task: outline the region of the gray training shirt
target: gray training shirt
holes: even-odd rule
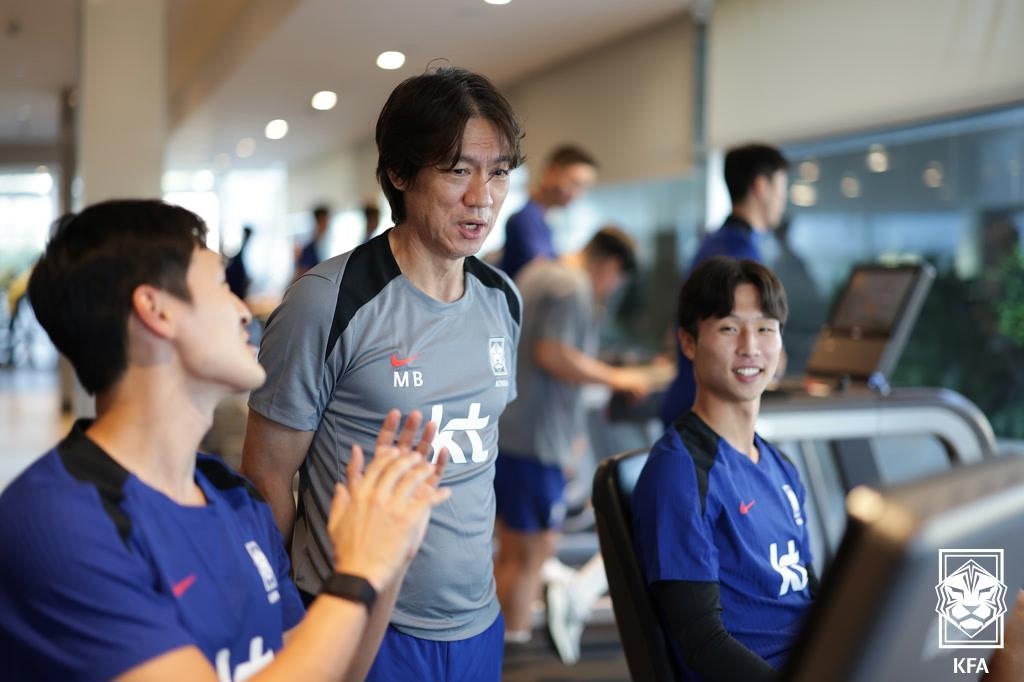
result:
[[[391,622],[402,632],[425,639],[447,641],[469,638],[486,630],[499,615],[493,578],[491,541],[495,511],[493,480],[499,416],[515,395],[515,351],[520,331],[521,301],[508,277],[473,257],[465,259],[465,294],[455,303],[441,303],[418,290],[399,270],[385,233],[352,251],[319,264],[290,287],[280,307],[270,317],[258,357],[269,375],[265,384],[251,395],[249,406],[267,418],[296,430],[316,431],[300,473],[299,505],[292,548],[296,584],[314,595],[333,570],[325,525],[335,481],[344,479],[352,443],[358,443],[370,457],[382,420],[395,407],[405,415],[416,408],[440,427],[433,448],[448,447],[450,456],[441,485],[452,487],[452,497],[433,511],[426,537],[403,582]]]
[[[517,279],[524,306],[524,323],[518,355],[517,381],[519,397],[501,416],[500,447],[503,453],[537,460],[543,464],[565,468],[569,461],[574,439],[585,432],[584,412],[581,396],[582,386],[560,380],[538,367],[533,360],[536,344],[542,340],[550,340],[575,348],[590,356],[596,356],[599,340],[599,321],[596,316],[591,283],[585,272],[570,268],[554,260],[535,259],[521,271]]]

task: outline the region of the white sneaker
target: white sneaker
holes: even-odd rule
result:
[[[573,605],[570,593],[567,585],[561,582],[551,582],[545,588],[545,598],[548,633],[560,658],[565,665],[573,665],[580,659],[580,642],[584,626],[583,619],[579,617]]]
[[[559,582],[569,583],[576,575],[576,570],[562,563],[558,558],[553,556],[548,558],[541,567],[541,578],[544,583]]]

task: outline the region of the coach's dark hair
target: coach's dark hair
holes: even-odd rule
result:
[[[127,367],[127,324],[132,308],[131,297],[136,287],[145,284],[156,286],[186,301],[190,300],[186,278],[194,248],[204,246],[207,227],[202,219],[186,209],[154,200],[115,200],[97,204],[62,220],[33,271],[28,286],[28,295],[37,318],[57,348],[72,364],[84,388],[91,393],[102,392],[115,384]]]
[[[725,256],[716,256],[703,262],[692,271],[682,286],[678,301],[678,326],[696,340],[699,324],[704,320],[711,318],[721,319],[731,314],[734,306],[735,289],[742,284],[752,284],[760,295],[762,311],[766,317],[778,320],[782,327],[788,318],[788,306],[785,291],[781,282],[771,270],[753,260],[740,260]]]
[[[586,257],[596,259],[613,258],[618,260],[624,272],[629,273],[635,272],[637,266],[636,262],[635,241],[626,233],[617,227],[609,225],[602,228],[590,239],[583,250]]]
[[[762,144],[750,144],[730,149],[726,154],[724,162],[724,177],[733,205],[744,200],[758,177],[764,176],[770,179],[777,171],[788,171],[789,163],[785,157],[777,148]]]
[[[464,130],[470,118],[480,117],[492,122],[501,138],[511,168],[519,167],[524,159],[521,149],[522,128],[510,104],[487,78],[460,68],[442,67],[405,80],[394,89],[380,113],[376,127],[376,142],[379,155],[376,175],[391,208],[393,219],[397,225],[406,219],[403,193],[390,181],[389,171],[404,183],[412,183],[420,169],[433,166],[452,168],[458,162]]]
[[[586,151],[579,147],[574,145],[562,145],[553,150],[549,156],[547,161],[548,165],[553,165],[563,167],[579,164],[587,165],[596,169],[598,165],[594,157]]]

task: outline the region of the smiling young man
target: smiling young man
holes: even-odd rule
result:
[[[781,283],[767,268],[753,261],[716,256],[697,266],[683,285],[678,302],[679,344],[694,368],[697,393],[691,410],[679,417],[653,448],[632,496],[636,548],[642,569],[687,680],[770,680],[784,662],[810,604],[815,584],[804,512],[804,491],[793,463],[754,432],[761,396],[776,370],[782,350],[781,329],[787,317],[787,303]]]
[[[377,122],[378,179],[391,207],[396,226],[352,251],[321,263],[297,281],[269,321],[259,354],[270,380],[252,394],[242,467],[269,500],[285,538],[290,538],[296,583],[308,595],[315,594],[330,567],[325,531],[328,484],[345,466],[340,454],[352,443],[372,443],[374,426],[389,409],[420,410],[440,427],[433,444],[451,452],[443,482],[452,488],[452,499],[435,510],[423,544],[400,585],[382,595],[364,649],[372,653],[383,636],[379,656],[365,660],[369,680],[499,680],[501,669],[503,633],[492,572],[491,543],[495,509],[493,481],[499,415],[515,396],[515,351],[519,336],[521,302],[507,277],[474,258],[486,239],[508,191],[510,170],[520,164],[521,128],[509,104],[485,77],[460,69],[443,68],[402,81],[385,104]],[[297,469],[300,475],[298,510],[290,486]],[[398,598],[389,626],[387,604]],[[352,675],[361,680],[365,667]]]
[[[374,463],[363,473],[361,450],[352,452],[348,491],[331,483],[329,543],[333,553],[331,580],[306,615],[289,574],[288,559],[268,506],[247,483],[215,458],[196,454],[197,445],[212,423],[214,408],[228,394],[257,387],[265,377],[246,336],[249,311],[227,286],[221,256],[204,248],[206,225],[190,211],[154,200],[98,203],[62,223],[33,272],[28,290],[36,315],[59,350],[68,357],[84,387],[97,397],[97,420],[77,422],[68,436],[15,480],[0,496],[0,544],[6,551],[0,566],[0,654],[6,679],[116,680],[142,682],[341,679],[350,668],[375,595],[396,580],[408,555],[416,550],[431,507],[448,495],[436,489],[437,471],[423,460],[426,446],[409,453],[421,417],[412,415],[394,448],[398,412],[388,415],[377,441]]]
[[[720,228],[707,236],[701,244],[691,264],[691,270],[707,259],[716,256],[726,256],[763,262],[762,245],[765,233],[778,227],[786,208],[788,177],[788,161],[777,148],[761,144],[750,144],[730,149],[726,154],[724,161],[724,177],[732,204],[732,211]],[[677,375],[664,394],[660,416],[666,428],[680,415],[689,410],[694,400],[695,386],[692,363],[680,351],[677,355]]]

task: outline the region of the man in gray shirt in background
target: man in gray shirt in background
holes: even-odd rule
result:
[[[298,588],[314,596],[331,569],[325,522],[335,481],[341,477],[353,443],[371,452],[379,424],[393,407],[406,414],[419,411],[437,425],[434,452],[446,447],[449,459],[441,485],[452,488],[452,497],[434,510],[423,544],[405,572],[380,595],[359,649],[366,653],[349,678],[376,680],[500,680],[503,633],[492,573],[491,540],[494,518],[493,477],[499,416],[516,394],[515,362],[521,315],[519,294],[506,276],[474,258],[490,232],[509,188],[509,172],[521,163],[521,126],[506,100],[485,77],[448,66],[406,80],[393,91],[377,121],[378,179],[391,206],[395,227],[351,251],[317,265],[292,285],[268,323],[259,356],[269,378],[251,397],[242,468],[269,501],[290,549]],[[296,469],[300,474],[298,510],[290,486]],[[396,600],[394,612],[388,624],[389,602]]]
[[[495,566],[498,594],[507,628],[506,639],[514,643],[530,639],[531,605],[540,584],[540,571],[545,560],[553,555],[565,509],[565,470],[571,467],[574,452],[581,452],[586,444],[582,384],[603,384],[638,397],[648,392],[647,381],[641,373],[625,368],[613,367],[596,359],[603,304],[635,268],[634,240],[616,227],[603,227],[582,250],[555,260],[536,259],[522,269],[517,279],[524,303],[524,324],[518,356],[517,381],[519,397],[502,415],[495,485],[497,497],[499,551]]]

